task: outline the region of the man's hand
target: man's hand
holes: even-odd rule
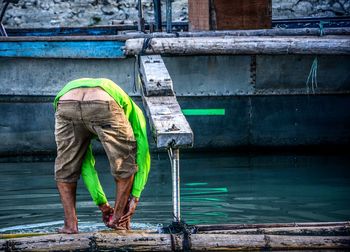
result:
[[[114,210],[113,209],[108,203],[108,202],[104,204],[98,206],[102,213],[102,219],[105,225],[107,226],[110,218],[113,214]]]
[[[134,214],[139,200],[138,198],[131,196],[131,198],[129,198],[128,204],[127,204],[125,209],[124,214],[119,220],[117,225],[125,228],[128,230],[130,230],[130,223],[132,215]]]

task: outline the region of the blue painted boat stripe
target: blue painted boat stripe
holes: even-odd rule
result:
[[[27,41],[23,42],[0,42],[0,57],[18,57],[41,58],[123,58],[124,56],[122,49],[126,42],[116,41],[51,41],[53,42],[45,41],[40,41],[30,42]]]

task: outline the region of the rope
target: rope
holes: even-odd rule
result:
[[[183,239],[182,246],[183,251],[191,251],[191,245],[192,247],[191,240],[191,234],[195,233],[196,232],[196,228],[194,225],[190,225],[186,224],[183,220],[179,221],[180,220],[177,220],[170,225],[162,230],[165,233],[167,233],[171,235],[172,236],[175,234],[179,235],[183,235]]]
[[[146,38],[144,38],[144,39],[141,51],[139,54],[140,55],[144,55],[146,50],[147,49],[151,49],[151,42],[152,38],[150,37]]]
[[[329,22],[323,21],[321,20],[319,23],[320,36],[323,36],[324,34],[324,26],[325,24],[329,24]]]
[[[313,94],[315,94],[315,88],[319,87],[318,86],[317,80],[318,62],[318,57],[316,56],[312,63],[311,67],[306,83],[307,93],[311,92],[310,91],[310,87],[309,82],[311,85],[311,89]]]

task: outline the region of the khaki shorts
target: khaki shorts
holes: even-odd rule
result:
[[[122,109],[113,101],[60,101],[55,116],[55,138],[57,146],[57,157],[55,161],[55,177],[56,181],[69,183],[77,181],[80,177],[82,164],[84,156],[92,138],[95,136],[100,140],[109,160],[112,175],[117,179],[122,178],[128,178],[137,171],[137,167],[135,159],[136,155],[136,143],[132,129]]]

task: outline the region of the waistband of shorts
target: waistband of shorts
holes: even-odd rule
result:
[[[111,108],[115,106],[120,107],[114,100],[107,100],[109,101],[103,100],[90,100],[86,101],[72,100],[61,100],[63,101],[58,101],[58,107],[63,106],[78,106],[83,105],[81,106],[88,105],[108,105],[110,109]]]

